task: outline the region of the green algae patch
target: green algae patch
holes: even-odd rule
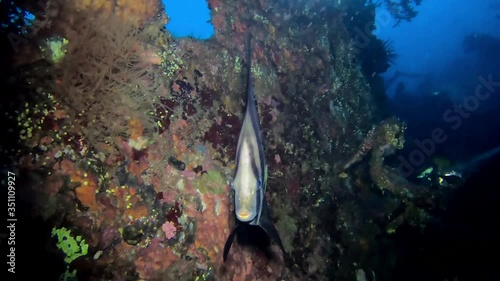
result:
[[[88,245],[82,237],[80,236],[73,237],[71,231],[63,227],[59,229],[53,228],[52,232],[52,236],[56,237],[58,241],[57,243],[57,247],[64,252],[66,256],[64,260],[68,264],[79,257],[87,255],[88,251]]]
[[[224,190],[224,189],[227,184],[225,177],[218,171],[212,169],[203,174],[198,180],[196,184],[196,187],[199,192],[203,194],[208,193],[221,194]]]

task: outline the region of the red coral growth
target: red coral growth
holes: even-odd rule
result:
[[[148,209],[146,205],[138,203],[140,204],[135,204],[131,207],[125,210],[124,215],[127,219],[132,220],[136,220],[147,217],[148,215]]]
[[[117,187],[115,184],[111,183],[107,191],[108,197],[102,198],[99,201],[106,206],[102,215],[102,217],[106,217],[108,221],[117,218],[127,223],[144,218],[149,216],[149,208],[143,201],[141,195],[137,193],[136,189],[132,187],[124,186]]]
[[[218,30],[225,30],[226,28],[226,20],[222,14],[220,13],[216,13],[212,15],[212,23],[215,29]]]
[[[229,202],[227,194],[229,191],[226,186],[226,192],[219,195],[210,193],[204,194],[200,197],[206,210],[200,212],[192,209],[188,216],[194,216],[197,220],[197,230],[195,236],[195,246],[198,248],[202,248],[207,251],[209,256],[212,261],[221,261],[222,249],[228,234],[229,234],[229,227],[226,215],[228,212],[228,206]]]
[[[239,131],[241,127],[241,122],[239,118],[235,115],[229,115],[223,111],[219,111],[219,116],[222,116],[221,124],[214,123],[210,128],[205,134],[202,141],[210,142],[212,144],[213,148],[218,149],[221,154],[228,155],[235,155],[237,139],[235,138],[239,135]]]
[[[253,262],[250,256],[246,256],[242,262],[240,266],[235,268],[235,273],[232,280],[237,281],[246,281],[248,276],[252,273]]]
[[[153,238],[149,246],[143,249],[138,252],[138,257],[134,262],[138,273],[140,278],[150,280],[155,280],[161,277],[164,270],[168,269],[168,267],[178,260],[178,257],[173,253],[171,249],[165,248],[160,244],[161,240],[160,238]]]
[[[179,223],[178,219],[182,216],[182,211],[180,207],[181,207],[179,202],[175,202],[174,206],[171,207],[166,215],[166,220],[172,223],[173,223],[176,228],[182,228],[182,227]],[[169,203],[172,201],[168,202]]]
[[[143,182],[141,175],[147,170],[149,166],[149,162],[144,158],[146,157],[142,157],[137,161],[131,161],[127,168],[128,172],[129,172],[135,176],[138,180],[139,184],[142,184]]]
[[[112,245],[121,239],[120,233],[119,232],[117,228],[112,226],[107,226],[102,233],[101,240],[101,244],[102,248],[106,249],[108,247]]]

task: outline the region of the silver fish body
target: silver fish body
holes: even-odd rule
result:
[[[248,230],[247,226],[255,227],[259,227],[265,231],[270,238],[276,242],[284,253],[285,253],[279,234],[273,224],[268,215],[265,194],[267,171],[263,146],[263,140],[261,132],[253,87],[251,80],[251,56],[250,37],[249,37],[246,56],[247,68],[247,73],[246,77],[247,81],[246,90],[247,97],[245,113],[238,141],[236,156],[236,168],[234,177],[231,184],[234,194],[236,225],[228,237],[224,249],[223,257],[225,261],[233,241],[238,231],[244,231]]]

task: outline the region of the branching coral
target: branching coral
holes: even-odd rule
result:
[[[108,18],[97,17],[92,21],[87,20],[76,23],[73,29],[69,30],[67,36],[69,40],[65,57],[58,65],[60,78],[57,82],[56,95],[68,108],[68,112],[73,119],[78,121],[87,138],[93,143],[110,141],[116,136],[126,136],[129,123],[134,119],[146,125],[146,131],[151,132],[155,121],[146,113],[153,111],[155,98],[154,93],[160,82],[149,56],[144,43],[147,35],[142,30],[127,22],[122,21],[117,17],[113,16]]]
[[[164,61],[160,50],[169,44],[164,41],[166,36],[162,31],[167,20],[165,16],[152,18],[156,15],[159,5],[157,1],[151,0],[141,9],[133,7],[140,6],[128,1],[113,1],[108,4],[102,1],[86,0],[71,2],[56,0],[50,0],[42,4],[42,11],[36,10],[30,36],[42,43],[51,42],[56,38],[64,42],[64,48],[44,48],[50,53],[45,56],[54,64],[54,89],[48,89],[63,106],[69,118],[77,128],[82,130],[86,139],[93,145],[105,142],[112,143],[115,136],[128,136],[127,126],[132,122],[138,122],[145,127],[144,134],[151,133],[156,125],[156,121],[152,115],[155,110],[156,90],[161,84],[159,67]],[[120,8],[107,7],[119,4]]]

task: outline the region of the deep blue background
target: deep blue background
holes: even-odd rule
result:
[[[465,83],[472,83],[481,70],[474,69],[474,58],[463,53],[463,40],[466,35],[474,33],[488,34],[500,37],[500,20],[497,15],[500,14],[500,0],[483,0],[479,1],[463,0],[424,0],[421,5],[417,7],[419,14],[410,22],[403,22],[394,27],[395,20],[390,17],[384,7],[379,8],[377,12],[377,29],[374,33],[380,38],[390,40],[393,50],[398,54],[398,58],[390,69],[384,74],[384,78],[390,78],[397,72],[403,73],[397,79],[404,82],[407,90],[413,94],[428,94],[432,92],[445,90],[456,101],[463,99],[467,91]],[[172,21],[166,26],[175,37],[182,37],[191,36],[201,39],[209,38],[214,34],[214,29],[210,22],[210,13],[207,2],[203,0],[168,1],[163,0],[166,11]],[[422,89],[421,85],[424,79],[430,80],[428,89]],[[388,86],[387,95],[392,96],[394,92],[394,84]]]
[[[163,3],[168,16],[169,16],[171,21],[167,25],[167,29],[176,37],[181,37],[192,36],[201,39],[208,39],[213,35],[214,29],[210,22],[210,11],[207,2],[204,0],[182,0],[184,1],[163,0]]]
[[[399,56],[395,63],[383,77],[391,77],[397,71],[425,75],[431,75],[433,81],[439,89],[449,89],[453,92],[461,90],[457,83],[457,76],[475,76],[477,73],[467,73],[467,69],[463,70],[456,65],[473,64],[473,59],[463,52],[463,37],[472,33],[480,33],[500,36],[500,20],[496,15],[500,13],[500,0],[482,0],[478,1],[462,0],[441,0],[437,1],[423,0],[422,4],[417,7],[418,15],[410,22],[402,22],[399,26],[394,27],[395,21],[387,17],[387,13],[383,8],[378,10],[377,27],[376,33],[379,38],[391,40],[393,49]],[[406,76],[401,76],[410,92],[415,91],[422,78]],[[394,89],[390,88],[387,94],[392,95]],[[455,95],[463,95],[464,93],[451,93]],[[413,93],[417,94],[427,94],[425,93]]]

